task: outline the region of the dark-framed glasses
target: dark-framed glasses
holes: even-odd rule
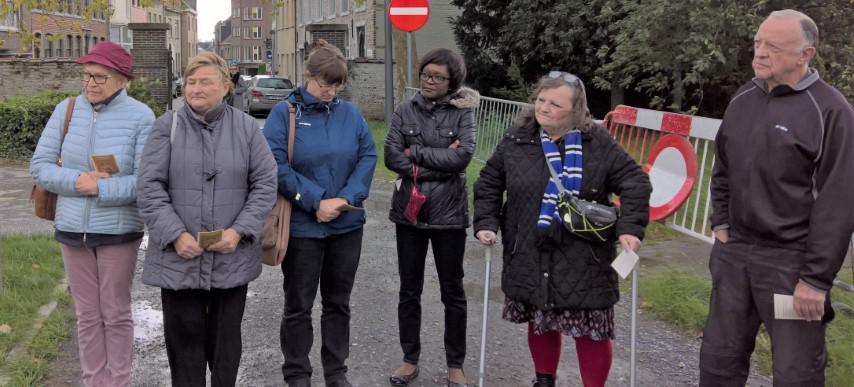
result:
[[[423,81],[429,81],[433,83],[441,83],[449,79],[450,78],[440,75],[429,75],[423,72],[421,72],[419,76],[420,80]]]
[[[100,85],[106,83],[108,79],[113,78],[109,75],[97,74],[91,74],[86,72],[82,72],[81,76],[83,83],[87,83],[94,78],[95,83]]]
[[[555,70],[548,73],[548,78],[555,79],[560,79],[570,84],[581,84],[580,79],[575,75],[567,72],[559,71]]]

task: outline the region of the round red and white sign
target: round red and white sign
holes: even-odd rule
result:
[[[697,174],[697,159],[695,151],[689,142],[682,136],[670,134],[661,138],[654,146],[643,169],[649,176],[653,189],[650,199],[650,220],[654,221],[664,219],[676,212],[690,196]]]
[[[430,12],[429,5],[427,0],[392,0],[389,5],[387,12],[391,22],[394,26],[403,31],[410,32],[418,30],[428,21]]]

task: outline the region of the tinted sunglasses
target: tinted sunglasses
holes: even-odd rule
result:
[[[576,75],[569,73],[555,70],[548,73],[548,78],[555,79],[560,79],[566,82],[571,85],[574,84],[581,84],[580,79]]]

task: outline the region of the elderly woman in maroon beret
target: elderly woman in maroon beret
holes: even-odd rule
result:
[[[133,78],[132,69],[133,58],[122,47],[110,42],[100,42],[86,55],[80,58],[83,94],[65,100],[58,104],[43,131],[31,161],[30,169],[35,180],[46,189],[58,195],[55,222],[55,239],[60,243],[66,274],[76,310],[79,351],[83,384],[87,386],[130,386],[133,347],[133,323],[131,311],[131,285],[139,246],[143,233],[143,223],[136,206],[136,176],[145,142],[154,120],[154,114],[146,105],[128,96],[124,86]],[[107,162],[106,168],[94,166],[91,160],[92,155],[102,155]]]

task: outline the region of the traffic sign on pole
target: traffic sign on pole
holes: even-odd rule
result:
[[[410,32],[418,30],[428,21],[430,12],[429,5],[427,0],[391,0],[387,11],[389,19],[394,26],[403,31]]]

